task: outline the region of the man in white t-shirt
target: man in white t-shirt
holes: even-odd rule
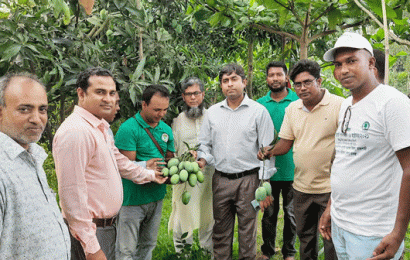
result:
[[[404,247],[403,240],[405,236],[410,216],[410,102],[408,98],[393,87],[379,83],[374,74],[375,60],[370,43],[361,35],[353,33],[345,33],[337,41],[334,48],[326,52],[323,59],[334,62],[334,76],[344,87],[350,90],[352,95],[343,102],[339,115],[339,126],[336,133],[335,146],[336,151],[331,173],[331,183],[332,193],[326,210],[321,219],[320,226],[320,231],[326,239],[332,238],[339,259],[399,259]]]

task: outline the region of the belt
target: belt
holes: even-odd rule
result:
[[[256,174],[258,173],[259,169],[259,167],[256,167],[256,168],[238,173],[226,173],[216,170],[215,171],[215,172],[220,174],[221,176],[232,180],[233,179],[238,179],[249,175]]]
[[[98,218],[94,218],[93,217],[92,222],[96,224],[97,227],[105,227],[112,226],[116,221],[116,216],[115,216],[111,218],[104,218],[106,219]],[[64,219],[64,221],[68,226],[68,223],[66,219]]]

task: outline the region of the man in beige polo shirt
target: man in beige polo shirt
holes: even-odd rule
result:
[[[336,96],[321,88],[320,67],[318,63],[308,60],[302,60],[295,64],[290,74],[294,89],[300,99],[291,103],[286,110],[284,120],[279,134],[280,140],[272,151],[265,150],[263,154],[260,150],[258,159],[286,154],[293,145],[293,155],[295,166],[295,174],[293,186],[294,192],[294,204],[297,234],[300,241],[300,259],[318,259],[318,223],[321,215],[325,209],[330,195],[330,170],[331,162],[334,151],[335,134],[338,123],[338,115],[343,98]],[[325,259],[336,259],[336,255],[331,241],[325,239],[324,244]]]

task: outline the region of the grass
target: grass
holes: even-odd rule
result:
[[[181,259],[180,255],[176,254],[173,244],[172,232],[168,233],[168,222],[172,209],[172,188],[169,184],[167,187],[167,193],[164,199],[163,204],[162,216],[161,221],[156,248],[154,250],[152,259],[165,259],[163,260],[180,259],[201,260],[212,259],[208,256],[203,256],[203,251],[199,248],[197,236],[197,232],[194,232],[194,243],[192,247],[189,251],[189,256]],[[50,152],[49,156],[45,162],[44,167],[50,187],[57,192],[57,180],[56,180],[54,163]],[[282,244],[283,216],[283,211],[280,209],[278,221],[278,228],[276,242],[276,249],[277,253],[270,259],[278,260],[283,258],[280,252]],[[260,248],[262,244],[261,223],[262,214],[259,212],[258,217],[257,246],[257,256],[261,256],[261,252]],[[405,240],[405,249],[404,260],[410,260],[410,233],[408,228]],[[235,234],[233,248],[233,260],[239,259],[238,258],[237,224],[235,227]],[[323,253],[319,255],[319,260],[325,259]],[[297,238],[296,243],[296,248],[299,249],[299,242]],[[322,241],[318,241],[321,249],[323,246]],[[297,253],[294,259],[299,260],[299,254]]]

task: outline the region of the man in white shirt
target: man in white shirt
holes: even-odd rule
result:
[[[214,255],[215,259],[232,259],[232,246],[235,218],[237,214],[238,223],[239,259],[256,259],[256,231],[257,225],[256,220],[257,214],[250,202],[255,199],[255,192],[259,184],[258,173],[260,164],[256,156],[260,147],[269,145],[274,136],[273,124],[269,114],[265,107],[250,99],[245,93],[246,82],[245,73],[242,67],[236,64],[229,64],[223,68],[219,74],[220,84],[226,99],[214,105],[209,108],[202,125],[199,138],[200,146],[198,155],[200,167],[210,164],[215,166],[215,171],[212,182],[214,218],[215,222],[213,230]]]
[[[406,96],[390,86],[379,83],[374,74],[375,60],[373,56],[373,50],[368,40],[356,33],[344,33],[336,42],[335,47],[325,53],[324,57],[325,61],[333,61],[335,67],[334,76],[343,86],[351,91],[352,96],[345,100],[342,104],[339,115],[339,126],[336,132],[335,159],[332,166],[331,183],[332,193],[326,210],[321,219],[320,226],[320,231],[326,239],[332,238],[339,259],[399,259],[403,250],[403,243],[410,217],[410,102]]]
[[[172,212],[168,223],[169,230],[173,230],[174,245],[176,251],[182,250],[178,246],[182,240],[182,235],[188,231],[188,235],[184,238],[188,244],[193,244],[193,231],[198,228],[198,237],[200,246],[210,252],[213,252],[212,235],[213,224],[212,197],[212,178],[214,169],[211,165],[204,168],[204,182],[194,187],[185,184],[173,185],[172,206]],[[204,86],[201,80],[195,77],[190,77],[181,84],[182,96],[185,103],[183,111],[173,120],[172,129],[174,137],[175,151],[178,157],[188,150],[186,143],[191,147],[195,147],[198,143],[199,131],[207,111],[204,107]],[[181,196],[185,190],[189,191],[192,197],[188,205],[184,205],[181,200]]]

